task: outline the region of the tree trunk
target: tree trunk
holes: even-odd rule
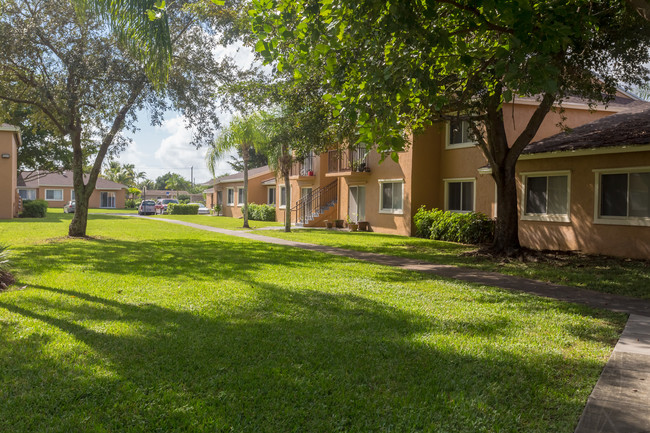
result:
[[[248,188],[248,173],[249,151],[249,146],[245,145],[242,145],[243,172],[244,176],[244,185],[243,190],[244,194],[243,211],[243,228],[250,228],[248,221],[248,200],[247,196]]]
[[[517,196],[515,176],[515,164],[510,167],[495,167],[493,177],[495,181],[497,190],[497,214],[494,241],[492,247],[494,251],[503,254],[510,256],[515,254],[521,248],[518,235],[518,217]]]
[[[285,201],[286,205],[285,210],[285,227],[284,232],[291,232],[291,192],[290,187],[289,170],[284,170],[283,176],[284,180],[285,188]]]
[[[69,226],[68,236],[72,237],[86,237],[87,222],[88,214],[88,204],[89,198],[86,194],[86,188],[83,177],[83,154],[81,146],[81,128],[77,128],[71,135],[71,139],[73,148],[73,183],[75,194],[75,210],[73,218]]]

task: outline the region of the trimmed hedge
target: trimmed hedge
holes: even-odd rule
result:
[[[47,215],[48,204],[45,200],[40,199],[36,200],[27,200],[23,202],[23,209],[19,216],[22,218],[43,218]]]
[[[423,205],[418,211],[414,217],[414,222],[416,226],[416,236],[425,238],[469,244],[478,244],[492,242],[494,235],[494,231],[495,221],[489,218],[485,214],[475,212],[467,213],[461,213],[445,212],[438,209],[427,210]]]
[[[264,204],[260,204],[250,203],[248,206],[248,216],[250,220],[263,221],[275,221],[276,217],[275,211],[275,207],[270,205]]]
[[[170,203],[167,208],[168,214],[173,215],[198,215],[199,205],[180,204]]]

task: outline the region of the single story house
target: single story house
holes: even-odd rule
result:
[[[222,215],[232,217],[238,218],[242,217],[242,213],[241,208],[244,202],[244,196],[243,171],[232,175],[217,178],[212,181],[212,187],[203,192],[206,196],[206,206],[211,209],[217,204],[221,205],[222,211]],[[275,205],[276,201],[275,185],[269,185],[267,181],[275,181],[275,173],[267,166],[256,168],[248,169],[248,202],[262,204],[266,203]]]
[[[154,200],[167,198],[172,199],[178,199],[178,197],[184,195],[190,197],[190,202],[204,202],[204,198],[203,194],[193,194],[187,191],[179,190],[154,190],[146,189],[142,191],[141,196],[142,199]]]
[[[65,171],[61,173],[49,173],[36,170],[37,171],[26,171],[19,173],[17,181],[17,190],[22,200],[42,199],[48,202],[49,207],[57,207],[61,208],[69,201],[75,200],[73,182],[73,175],[71,171]],[[97,180],[96,187],[91,196],[89,202],[89,208],[109,208],[124,209],[127,190],[126,186],[100,177]],[[84,182],[88,181],[88,175],[84,175]]]

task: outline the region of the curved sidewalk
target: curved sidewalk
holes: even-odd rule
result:
[[[650,433],[650,301],[592,291],[575,287],[546,283],[530,279],[448,265],[439,265],[417,260],[293,241],[260,235],[247,231],[230,230],[175,220],[141,217],[157,221],[162,221],[217,233],[268,243],[293,247],[335,255],[403,269],[428,273],[448,278],[524,292],[539,296],[630,314],[627,324],[586,405],[577,427],[574,433]]]

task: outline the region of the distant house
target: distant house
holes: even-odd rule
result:
[[[244,203],[243,182],[244,177],[242,172],[212,180],[212,187],[204,191],[206,195],[206,206],[212,209],[216,203],[221,205],[223,215],[238,218],[243,216],[241,209]],[[275,173],[267,166],[256,168],[248,170],[248,203],[270,204],[275,206],[276,202],[275,185]],[[273,184],[269,184],[272,180]]]
[[[16,127],[6,124],[0,124],[0,219],[9,219],[18,216],[20,201],[17,192],[17,166],[18,148],[21,144],[20,130]]]
[[[204,198],[203,194],[191,194],[190,192],[181,190],[180,191],[174,190],[151,190],[147,189],[142,191],[141,196],[142,199],[154,200],[167,198],[172,199],[178,199],[179,196],[189,196],[192,203],[197,202],[204,202]]]
[[[61,208],[69,201],[75,200],[72,171],[65,171],[61,173],[50,173],[37,171],[21,172],[17,177],[17,191],[22,200],[42,199],[48,202],[49,207]],[[100,177],[97,180],[95,189],[90,197],[89,208],[124,209],[127,187]],[[84,175],[84,182],[87,182],[89,175]]]

